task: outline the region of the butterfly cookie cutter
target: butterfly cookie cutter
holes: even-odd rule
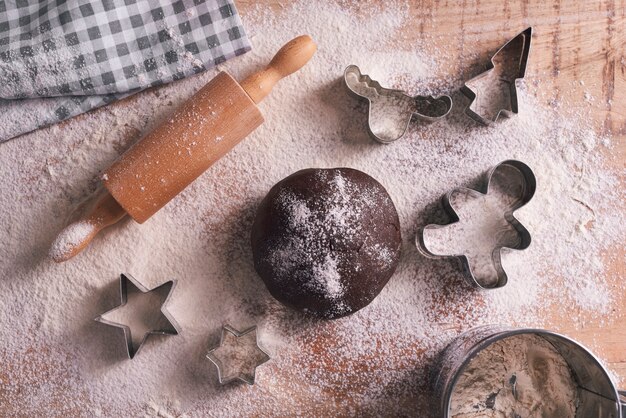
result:
[[[505,44],[493,55],[485,71],[465,83],[461,88],[461,93],[471,101],[464,112],[477,122],[487,126],[496,121],[502,116],[509,117],[513,114],[517,114],[519,110],[516,85],[516,80],[524,78],[530,49],[532,33],[532,27],[528,27]]]
[[[531,169],[525,164],[516,160],[505,160],[487,172],[484,185],[480,190],[465,188],[457,188],[443,196],[443,206],[452,222],[445,225],[430,224],[419,229],[416,238],[416,246],[423,255],[429,258],[439,258],[456,257],[461,261],[470,285],[482,289],[493,289],[505,286],[509,278],[501,263],[504,250],[524,250],[531,244],[531,234],[514,216],[515,212],[530,201],[536,190],[536,179]],[[499,196],[498,204],[493,203],[494,196]],[[485,211],[485,206],[490,206],[489,211]],[[473,223],[474,227],[463,226]]]
[[[443,118],[449,113],[452,107],[452,100],[447,94],[438,97],[428,96],[411,96],[400,90],[383,88],[378,81],[372,80],[367,74],[362,74],[358,66],[350,65],[345,69],[343,80],[348,92],[353,96],[368,103],[368,133],[374,140],[384,144],[391,143],[405,135],[411,120],[415,117],[420,120],[430,122]]]

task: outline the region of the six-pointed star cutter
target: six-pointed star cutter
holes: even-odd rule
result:
[[[121,304],[94,319],[97,321],[112,326],[122,328],[125,336],[128,356],[131,360],[138,353],[149,335],[153,334],[162,335],[178,335],[180,329],[178,325],[165,308],[172,294],[177,280],[170,280],[152,289],[148,289],[140,283],[129,274],[120,274]],[[169,323],[172,329],[164,328],[155,330],[151,330],[145,333],[136,351],[133,344],[130,327],[124,324],[115,322],[105,319],[106,315],[126,305],[127,301],[128,289],[129,284],[133,286],[142,293],[157,291],[162,288],[169,288],[167,297],[161,306],[160,311]]]
[[[206,357],[217,366],[219,383],[223,385],[236,380],[252,385],[254,384],[256,367],[270,360],[270,356],[258,343],[256,331],[257,327],[253,326],[241,332],[228,325],[223,325],[221,333],[220,342],[218,346],[210,350]],[[248,349],[252,348],[252,353],[242,353],[242,348],[236,346],[248,336],[252,337],[254,333],[254,343]],[[239,363],[236,371],[227,372],[233,365],[229,363]],[[220,351],[231,350],[221,355]],[[234,346],[230,343],[235,342]]]

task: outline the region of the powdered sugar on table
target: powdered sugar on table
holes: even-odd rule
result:
[[[301,33],[310,33],[320,49],[309,65],[282,82],[261,106],[266,123],[157,214],[141,226],[129,220],[100,234],[85,252],[67,263],[54,265],[45,255],[74,205],[96,189],[100,175],[141,133],[154,126],[214,75],[215,71],[149,91],[125,101],[0,145],[0,206],[3,212],[0,275],[0,324],[3,330],[0,342],[0,405],[10,405],[9,415],[121,416],[135,415],[181,416],[354,415],[429,416],[428,378],[434,356],[459,332],[484,323],[550,326],[552,317],[565,316],[576,328],[591,319],[613,323],[612,295],[625,289],[606,272],[624,243],[623,188],[610,168],[611,138],[598,136],[577,107],[569,113],[543,104],[541,88],[520,87],[521,114],[484,129],[462,114],[462,97],[453,96],[457,105],[446,120],[430,125],[412,123],[406,136],[387,147],[372,142],[365,131],[366,109],[343,92],[339,80],[346,65],[355,64],[383,84],[415,94],[442,94],[463,75],[446,66],[446,53],[431,47],[395,42],[402,28],[412,25],[404,4],[389,4],[364,16],[327,2],[297,2],[276,12],[248,7],[243,19],[255,48],[249,55],[223,65],[239,79],[265,63],[281,43]],[[373,304],[351,316],[335,321],[316,321],[286,309],[273,300],[254,271],[249,243],[250,228],[257,204],[273,184],[300,168],[350,166],[372,175],[386,187],[398,208],[404,241],[402,261],[394,277]],[[515,214],[534,236],[531,248],[503,259],[510,280],[505,288],[487,292],[471,291],[454,261],[424,259],[412,245],[417,225],[446,222],[438,203],[442,194],[458,186],[473,186],[484,171],[511,157],[528,163],[538,178],[535,198]],[[149,339],[136,359],[127,361],[122,334],[91,319],[118,304],[118,275],[123,272],[134,274],[149,288],[175,277],[179,281],[168,308],[182,328],[181,336]],[[215,343],[224,322],[241,329],[257,322],[260,342],[272,355],[272,360],[258,368],[256,386],[217,387],[215,367],[203,356]]]

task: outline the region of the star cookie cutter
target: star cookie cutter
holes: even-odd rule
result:
[[[140,283],[129,274],[120,274],[120,281],[121,304],[97,317],[95,321],[108,325],[123,329],[126,341],[127,355],[132,360],[139,351],[150,334],[163,335],[178,335],[180,328],[178,324],[165,308],[172,294],[177,280],[170,280],[152,289],[148,289]],[[151,292],[158,292],[162,289],[167,290],[167,296],[161,306],[160,311],[171,328],[165,328],[147,331],[146,332],[135,350],[132,338],[131,329],[128,325],[106,319],[107,315],[119,309],[127,304],[128,298],[128,288],[130,284],[143,294]]]
[[[376,81],[371,79],[368,75],[362,74],[358,66],[350,65],[345,69],[343,81],[350,95],[368,103],[368,132],[372,139],[383,144],[391,143],[402,137],[407,131],[410,123],[413,118],[428,122],[432,122],[446,116],[452,108],[452,101],[449,96],[443,95],[438,97],[428,96],[409,96],[404,91],[384,88]]]
[[[509,117],[513,114],[517,114],[519,110],[516,86],[516,80],[524,78],[531,44],[532,27],[528,27],[501,47],[491,58],[486,71],[467,81],[461,89],[461,93],[471,100],[464,112],[477,122],[487,126],[496,121],[503,115]]]
[[[210,350],[206,356],[217,368],[218,372],[218,380],[221,385],[237,380],[245,383],[252,386],[255,382],[256,368],[271,359],[269,355],[258,343],[257,336],[257,326],[253,326],[241,332],[229,325],[223,325],[221,333],[220,342],[218,346]],[[246,340],[253,341],[253,344],[247,343],[248,347],[245,347]]]
[[[444,225],[431,224],[419,229],[416,238],[417,249],[425,256],[431,258],[440,258],[455,257],[460,260],[466,273],[467,280],[472,286],[482,289],[493,289],[505,286],[509,278],[502,265],[502,256],[505,250],[524,250],[531,244],[531,236],[527,229],[514,217],[515,212],[530,201],[536,190],[536,179],[531,169],[524,163],[514,160],[505,160],[487,172],[484,187],[480,190],[459,187],[443,196],[443,207],[451,219],[451,223]]]

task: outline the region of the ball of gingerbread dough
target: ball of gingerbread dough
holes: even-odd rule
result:
[[[255,268],[272,295],[283,304],[322,318],[336,318],[351,314],[366,306],[379,294],[394,272],[399,261],[401,244],[399,217],[390,196],[382,185],[370,176],[360,171],[347,168],[330,169],[307,169],[299,171],[282,180],[271,189],[260,205],[253,225],[251,238]]]

